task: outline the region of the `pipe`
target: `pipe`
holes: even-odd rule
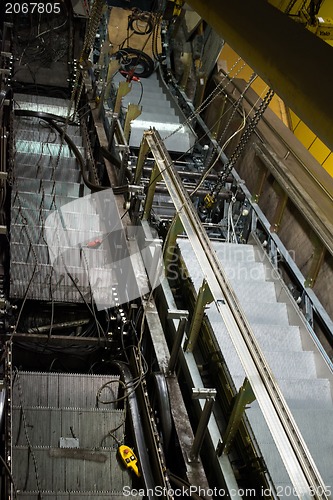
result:
[[[333,66],[330,62],[333,57],[333,48],[264,0],[196,0],[188,0],[188,4],[241,56],[330,149],[333,150],[333,100],[332,96],[333,80]]]
[[[156,485],[153,476],[147,451],[147,447],[143,430],[143,425],[136,394],[136,392],[130,390],[130,393],[128,397],[128,402],[132,423],[134,439],[136,443],[136,452],[139,459],[140,467],[145,485],[146,491],[147,492],[146,497],[149,500],[155,500],[155,496],[154,493]],[[133,378],[130,370],[125,363],[118,361],[113,361],[111,364],[119,370],[121,380],[128,386],[132,382]]]
[[[230,191],[226,192],[222,192],[217,195],[216,199],[219,200],[230,200],[234,195],[236,198],[237,201],[243,201],[245,200],[245,196],[244,194],[239,192],[235,195],[231,192]],[[154,192],[164,194],[168,194],[169,192],[168,188],[162,185],[157,185]],[[203,189],[200,189],[195,193],[197,197],[203,197],[207,194],[207,190]],[[189,194],[193,191],[193,187],[190,189],[185,186],[185,188]]]

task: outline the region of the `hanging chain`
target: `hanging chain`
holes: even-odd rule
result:
[[[241,58],[238,58],[227,74],[226,73],[220,82],[219,82],[217,86],[207,97],[200,105],[198,108],[193,111],[183,123],[172,132],[168,135],[162,138],[162,141],[165,142],[169,138],[181,130],[184,126],[188,125],[213,102],[213,100],[226,90],[226,89],[242,70],[246,65],[244,62],[241,66],[232,77],[229,78],[229,76],[232,71],[237,65]],[[228,79],[227,84],[223,85],[224,81]]]
[[[86,71],[86,64],[91,50],[93,46],[96,35],[100,22],[105,4],[105,0],[95,0],[91,9],[88,28],[86,34],[79,63],[82,68],[82,72],[78,71],[76,77],[72,95],[74,94],[73,102],[75,99],[75,95],[77,87],[78,89],[76,100],[76,106],[74,109],[74,113],[75,113],[80,100],[84,84],[84,75]],[[77,86],[81,75],[82,76],[81,81],[81,85]],[[70,114],[70,108],[69,111]]]
[[[79,68],[76,72],[71,95],[70,101],[68,106],[67,113],[57,157],[55,162],[54,169],[58,167],[60,161],[62,150],[64,143],[64,138],[67,131],[71,115],[73,114],[73,120],[75,117],[82,93],[84,85],[84,76],[87,69],[87,63],[90,52],[93,45],[105,4],[104,0],[94,0],[90,13],[89,22],[84,41],[79,62]]]
[[[228,177],[244,150],[251,136],[264,113],[272,99],[274,95],[274,90],[269,89],[253,116],[246,127],[237,146],[230,157],[228,161],[219,175],[216,184],[206,196],[204,200],[206,208],[210,208],[215,202],[217,196],[221,190],[227,177]]]
[[[247,91],[251,86],[254,81],[257,77],[256,73],[253,73],[251,76],[244,89],[237,100],[233,105],[233,110],[219,139],[220,144],[222,144],[223,139],[229,128],[237,111],[242,103],[245,95]]]

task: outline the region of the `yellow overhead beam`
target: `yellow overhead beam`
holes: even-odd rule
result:
[[[223,38],[227,41],[230,45],[263,79],[310,128],[333,151],[333,66],[331,62],[333,58],[333,48],[271,5],[264,0],[193,0],[188,0],[188,4]]]

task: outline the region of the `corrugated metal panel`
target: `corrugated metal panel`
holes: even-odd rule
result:
[[[98,390],[106,383],[108,388],[101,392],[101,398],[116,399],[118,388],[118,377],[109,375],[94,375],[55,373],[33,372],[19,372],[19,380],[22,393],[20,397],[18,390],[19,388],[18,383],[15,378],[13,389],[13,404],[18,406],[22,403],[24,406],[35,407],[33,406],[56,408],[88,408],[92,409],[96,407],[96,395]]]
[[[122,467],[117,459],[117,440],[122,441],[124,430],[122,423],[125,417],[124,411],[115,409],[113,404],[97,403],[97,392],[101,401],[109,402],[118,398],[119,380],[117,376],[54,373],[18,372],[15,377],[13,388],[13,475],[18,492],[17,497],[26,499],[38,498],[39,490],[43,492],[41,497],[51,499],[89,498],[100,499],[121,496],[124,487],[131,489],[131,475]],[[61,438],[74,438],[78,441],[78,448],[61,447]],[[111,437],[110,432],[117,438]]]

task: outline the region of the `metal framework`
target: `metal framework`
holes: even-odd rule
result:
[[[300,498],[306,499],[311,497],[310,491],[318,492],[314,498],[321,499],[328,498],[325,492],[325,486],[314,462],[272,373],[245,317],[238,300],[228,281],[224,272],[214,253],[213,249],[200,221],[173,165],[170,157],[156,131],[145,132],[141,146],[145,154],[138,154],[142,162],[148,149],[152,153],[155,163],[147,195],[144,215],[147,219],[154,191],[156,177],[162,176],[182,225],[205,275],[207,283],[222,320],[226,326],[240,359],[251,387],[264,416],[295,490],[299,493]],[[139,162],[137,167],[141,172],[143,164]]]

